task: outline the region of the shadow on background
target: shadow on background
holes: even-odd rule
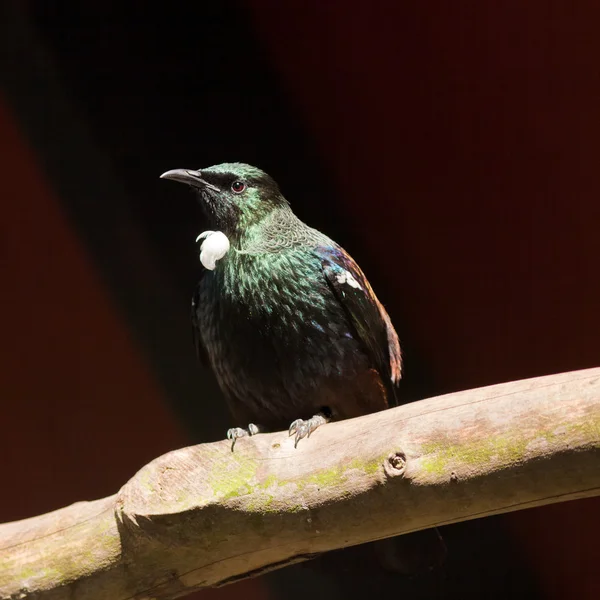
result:
[[[574,7],[558,2],[447,5],[375,2],[351,7],[338,0],[322,3],[229,0],[164,7],[140,2],[69,5],[36,1],[5,3],[0,10],[1,69],[0,124],[2,217],[0,224],[3,432],[0,442],[7,493],[0,495],[0,521],[23,518],[76,501],[111,494],[146,461],[174,447],[222,437],[229,420],[214,381],[195,364],[188,321],[190,296],[199,270],[195,237],[202,229],[202,216],[191,195],[157,180],[165,169],[239,160],[259,165],[277,178],[299,216],[341,242],[362,265],[398,328],[406,354],[406,399],[509,380],[600,365],[599,195],[598,142],[600,138],[597,22],[600,8],[590,0]],[[347,552],[336,577],[309,565],[290,568],[260,579],[204,593],[204,597],[336,597],[395,592],[407,598],[598,598],[600,589],[593,559],[600,526],[598,501],[588,499],[444,528],[451,555],[444,572],[410,582],[385,577]]]

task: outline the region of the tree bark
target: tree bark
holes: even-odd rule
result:
[[[322,426],[295,448],[286,433],[264,434],[238,440],[233,453],[227,440],[173,451],[144,466],[115,496],[91,502],[83,502],[31,519],[0,525],[0,598],[115,600],[180,597],[202,587],[221,585],[312,557],[317,553],[435,526],[541,505],[600,494],[600,368],[496,385],[433,398],[352,420]]]

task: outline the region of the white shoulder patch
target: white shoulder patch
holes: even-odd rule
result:
[[[205,231],[196,238],[196,242],[203,240],[200,250],[200,260],[203,266],[209,270],[214,270],[216,266],[216,262],[225,256],[230,248],[230,243],[226,235],[221,232]]]
[[[343,284],[345,283],[356,289],[362,289],[359,283],[349,271],[344,271],[338,275],[337,274],[337,279],[338,283]]]

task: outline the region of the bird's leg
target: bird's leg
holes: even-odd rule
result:
[[[289,428],[289,434],[290,436],[296,433],[294,446],[296,447],[300,439],[307,437],[317,428],[330,420],[330,417],[325,415],[324,412],[319,412],[308,420],[298,419],[292,422]]]
[[[262,428],[251,422],[245,429],[238,427],[234,428],[230,428],[227,432],[227,439],[231,440],[232,442],[231,450],[233,451],[235,443],[238,438],[256,435],[256,434],[261,433]]]

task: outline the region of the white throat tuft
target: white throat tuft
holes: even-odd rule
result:
[[[214,270],[216,266],[216,262],[224,257],[230,248],[230,243],[227,237],[224,233],[217,231],[205,231],[196,238],[196,242],[203,240],[200,249],[200,260],[203,266],[209,270]]]

